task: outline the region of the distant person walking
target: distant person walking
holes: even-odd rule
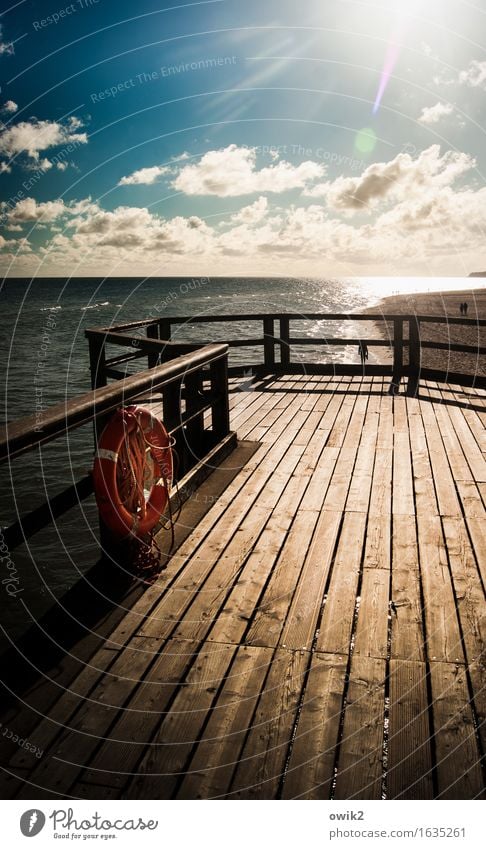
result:
[[[361,363],[364,367],[365,361],[368,360],[369,354],[368,350],[368,346],[363,341],[359,341],[359,351],[360,355]]]
[[[464,313],[467,317],[468,311],[468,303],[466,302],[464,302]]]
[[[465,303],[461,302],[460,307],[460,311],[461,315],[464,314],[464,304]]]

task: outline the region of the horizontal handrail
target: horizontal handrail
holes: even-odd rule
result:
[[[133,401],[149,390],[153,392],[163,389],[176,381],[189,375],[226,357],[228,349],[225,344],[213,343],[154,368],[130,376],[119,382],[98,388],[66,402],[49,407],[40,418],[34,415],[6,424],[0,436],[0,463],[53,440],[72,430],[88,423],[117,409],[121,403]]]
[[[419,375],[424,372],[421,361],[421,350],[433,350],[484,356],[486,349],[483,345],[458,341],[434,341],[422,338],[427,333],[420,333],[424,326],[438,325],[449,328],[453,326],[478,329],[486,326],[486,319],[413,313],[339,312],[332,313],[312,312],[277,312],[273,313],[247,313],[224,315],[162,316],[128,324],[86,331],[90,345],[90,356],[93,385],[99,386],[109,378],[123,378],[123,372],[111,370],[112,360],[106,360],[106,345],[113,343],[127,347],[126,362],[132,358],[134,347],[146,354],[149,367],[154,367],[161,359],[168,360],[177,352],[177,333],[172,334],[172,327],[179,325],[212,325],[233,323],[249,325],[260,322],[263,326],[263,337],[224,339],[229,349],[251,347],[263,349],[262,363],[250,365],[262,374],[291,371],[292,353],[300,346],[324,347],[343,346],[359,347],[363,367],[367,357],[365,347],[388,348],[393,351],[393,386],[397,387],[402,377],[409,377],[409,389],[418,383]],[[384,325],[386,330],[380,337],[364,338],[363,330],[357,330],[354,338],[333,334],[329,337],[291,334],[291,322],[334,322],[370,323]],[[483,385],[485,379],[480,375],[462,375],[457,373],[460,378],[474,378],[479,385]],[[144,327],[147,335],[141,336],[133,332]],[[124,362],[124,357],[117,357],[116,366]],[[408,352],[408,362],[404,362],[404,353]],[[344,364],[337,364],[336,368],[343,369]],[[388,374],[388,364],[382,366]],[[365,363],[369,372],[371,364]]]
[[[325,320],[369,321],[378,321],[385,322],[397,320],[402,321],[416,320],[424,322],[486,326],[486,319],[467,318],[457,317],[399,313],[395,314],[373,313],[322,313],[254,313],[246,314],[187,316],[165,316],[166,320],[173,324],[219,323],[245,321],[261,321],[266,318],[275,320],[288,319],[292,321]],[[105,328],[99,328],[96,332],[106,332]],[[151,319],[149,323],[154,323]]]

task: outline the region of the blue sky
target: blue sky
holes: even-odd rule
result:
[[[486,265],[486,209],[484,128],[486,76],[486,12],[464,0],[373,0],[305,0],[216,0],[198,3],[92,0],[5,1],[1,17],[0,56],[1,93],[0,178],[3,182],[0,251],[2,273],[10,275],[157,274],[462,275]]]

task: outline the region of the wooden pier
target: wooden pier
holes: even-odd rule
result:
[[[198,445],[213,413],[215,433],[195,459],[197,489],[192,487],[178,521],[176,546],[154,586],[127,585],[113,610],[103,612],[25,691],[13,675],[8,686],[15,698],[0,718],[43,752],[40,757],[1,738],[3,796],[19,798],[272,799],[483,799],[486,738],[485,596],[486,572],[486,442],[485,437],[486,389],[417,375],[420,357],[401,365],[411,391],[389,392],[397,372],[339,374],[293,373],[289,357],[251,378],[225,375],[218,344],[158,365],[157,346],[163,343],[152,334],[141,353],[152,357],[150,373],[161,377],[148,403],[164,415],[185,382],[181,362],[193,357],[187,387],[198,388],[199,408],[190,394],[178,412]],[[107,365],[104,348],[92,345],[93,398],[105,398],[99,419],[117,403],[115,395],[140,376],[103,387],[98,364]],[[26,424],[10,435],[10,450],[27,450]],[[208,387],[210,359],[213,396],[204,402]],[[158,538],[167,546],[167,529]]]

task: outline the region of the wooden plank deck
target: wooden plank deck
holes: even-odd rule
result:
[[[486,737],[485,604],[486,392],[425,382],[418,398],[388,395],[388,379],[311,376],[268,377],[253,384],[232,380],[232,426],[241,440],[257,441],[259,446],[169,560],[157,583],[144,591],[71,682],[31,724],[29,739],[44,752],[41,758],[17,747],[5,767],[3,785],[15,797],[134,798],[476,799],[483,796]],[[211,478],[203,496],[211,498]]]

